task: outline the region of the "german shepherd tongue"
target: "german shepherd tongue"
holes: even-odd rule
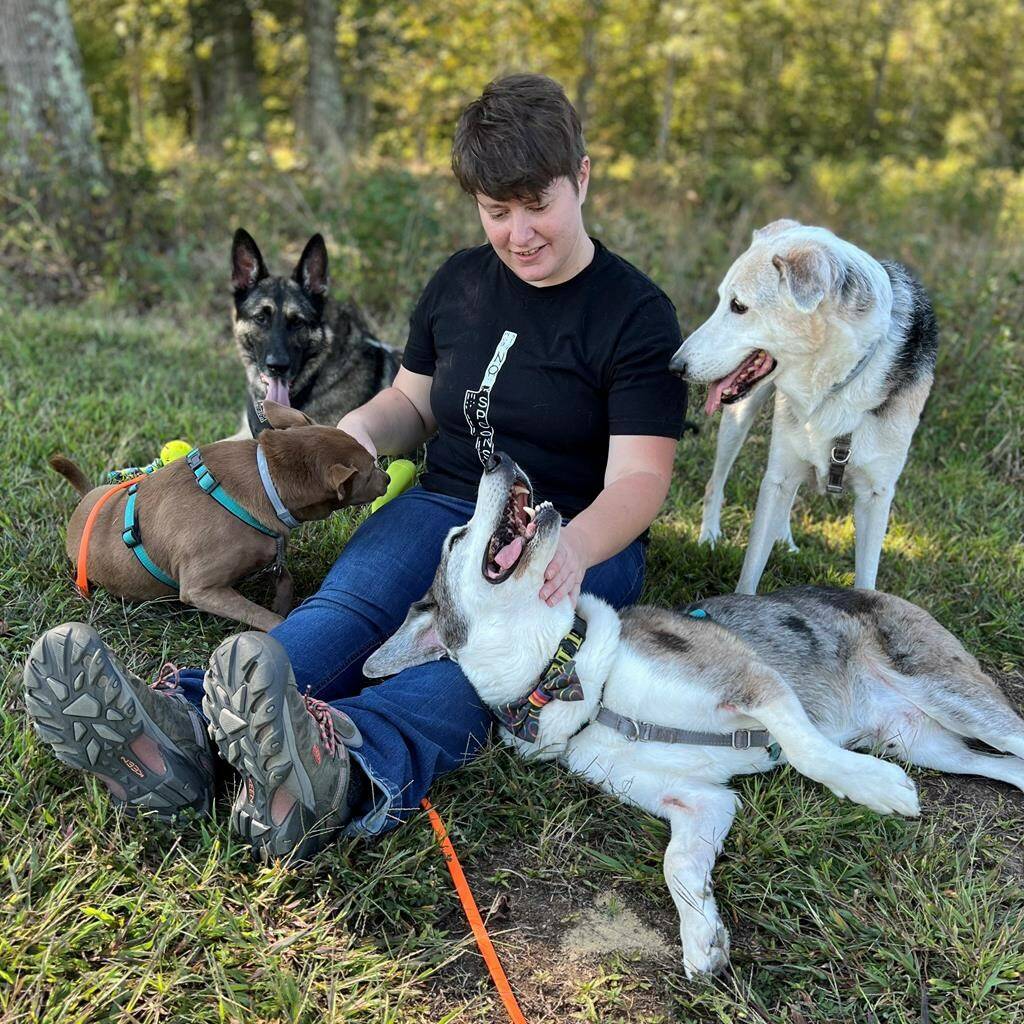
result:
[[[494,560],[503,570],[507,570],[515,561],[519,556],[523,547],[523,541],[522,537],[515,537],[513,541],[498,551],[494,556]]]
[[[290,407],[290,403],[289,390],[286,382],[279,378],[270,378],[268,384],[266,399],[286,407]]]

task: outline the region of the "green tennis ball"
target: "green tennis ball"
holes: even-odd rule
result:
[[[371,506],[371,513],[377,511],[380,507],[400,494],[414,483],[416,468],[414,463],[405,459],[396,459],[391,462],[386,471],[390,481],[387,491],[384,495],[376,499]]]
[[[180,439],[176,439],[165,443],[160,452],[160,458],[165,465],[177,459],[183,458],[191,451],[192,447],[188,442]]]

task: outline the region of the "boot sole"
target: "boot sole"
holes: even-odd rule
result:
[[[112,662],[108,650],[92,628],[82,623],[69,623],[50,630],[35,642],[23,670],[26,707],[38,738],[52,748],[57,758],[72,767],[114,779],[126,792],[124,800],[111,792],[111,801],[126,808],[127,812],[150,811],[167,821],[186,808],[209,814],[212,795],[212,783],[153,721],[128,682]],[[161,775],[143,764],[129,745],[145,732],[158,746],[167,771]]]
[[[279,643],[261,633],[244,633],[221,645],[213,655],[204,683],[203,707],[210,724],[210,732],[222,757],[242,774],[239,793],[232,808],[231,827],[250,844],[254,857],[264,860],[281,858],[305,859],[322,846],[316,825],[312,784],[299,756],[286,699],[286,687],[294,685],[287,655]],[[297,797],[295,805],[281,824],[274,824],[270,809],[276,790],[287,783],[286,789]]]

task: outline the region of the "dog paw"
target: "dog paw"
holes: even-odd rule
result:
[[[900,766],[869,755],[850,753],[851,760],[845,764],[842,775],[829,783],[829,787],[837,796],[844,797],[861,804],[881,814],[896,813],[915,818],[920,812],[916,787]]]
[[[718,974],[729,965],[729,933],[716,912],[707,920],[702,920],[697,927],[681,925],[681,939],[683,947],[683,967],[687,978],[692,981]]]
[[[714,548],[721,537],[721,530],[717,524],[713,526],[703,526],[699,535],[698,543],[702,545],[708,545]]]

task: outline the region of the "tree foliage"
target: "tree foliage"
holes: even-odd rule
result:
[[[260,138],[280,160],[306,159],[326,142],[310,126],[309,82],[321,80],[338,119],[337,134],[357,151],[432,163],[445,161],[456,111],[491,78],[513,69],[549,72],[585,107],[589,144],[628,172],[630,161],[755,160],[771,155],[785,176],[807,159],[892,156],[907,161],[959,153],[980,165],[1020,167],[1024,150],[1024,4],[1019,0],[863,0],[827,5],[805,0],[551,0],[543,6],[519,0],[420,0],[416,3],[338,0],[335,36],[324,0],[71,0],[102,141],[119,154],[131,146],[140,158],[164,166],[189,142],[229,147],[239,139]],[[214,126],[208,116],[216,96],[226,100]],[[318,67],[333,53],[341,72]]]

